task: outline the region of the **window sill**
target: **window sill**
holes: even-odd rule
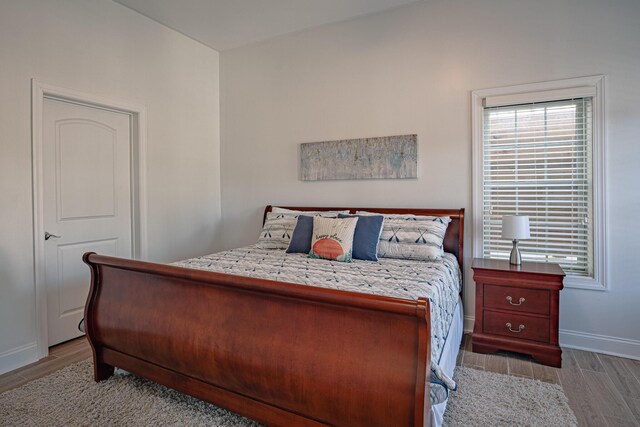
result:
[[[594,278],[581,277],[577,276],[571,276],[567,275],[564,280],[564,287],[566,288],[587,290],[596,291],[609,291],[603,281],[600,281]]]

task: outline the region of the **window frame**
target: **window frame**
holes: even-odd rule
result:
[[[593,277],[566,276],[564,283],[565,287],[603,291],[608,290],[606,225],[605,162],[605,75],[592,76],[477,90],[471,92],[472,122],[472,193],[473,213],[472,217],[473,239],[473,257],[483,257],[483,228],[482,224],[483,200],[483,115],[485,99],[489,97],[500,97],[506,100],[510,99],[528,102],[539,102],[552,99],[560,94],[587,88],[595,90],[593,97],[592,171],[593,187]]]

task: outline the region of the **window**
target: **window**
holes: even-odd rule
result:
[[[501,238],[501,220],[503,215],[529,215],[531,227],[531,238],[520,242],[523,260],[559,263],[568,275],[567,285],[602,289],[604,285],[604,251],[603,232],[604,206],[601,192],[602,184],[602,140],[599,133],[602,127],[601,118],[602,77],[597,77],[474,92],[474,119],[478,125],[474,137],[475,192],[474,196],[475,256],[508,259],[511,248],[511,242]]]

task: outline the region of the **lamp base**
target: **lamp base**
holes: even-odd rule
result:
[[[519,249],[517,245],[518,245],[518,240],[514,238],[513,243],[513,247],[510,254],[510,264],[515,265],[521,265],[521,254]]]

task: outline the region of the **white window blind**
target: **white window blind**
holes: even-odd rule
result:
[[[568,275],[593,276],[593,244],[592,115],[592,96],[582,98],[515,105],[488,107],[483,108],[483,163],[482,167],[483,205],[483,257],[508,259],[512,243],[501,238],[501,220],[503,215],[529,215],[531,227],[531,239],[520,241],[523,260],[559,263]]]

